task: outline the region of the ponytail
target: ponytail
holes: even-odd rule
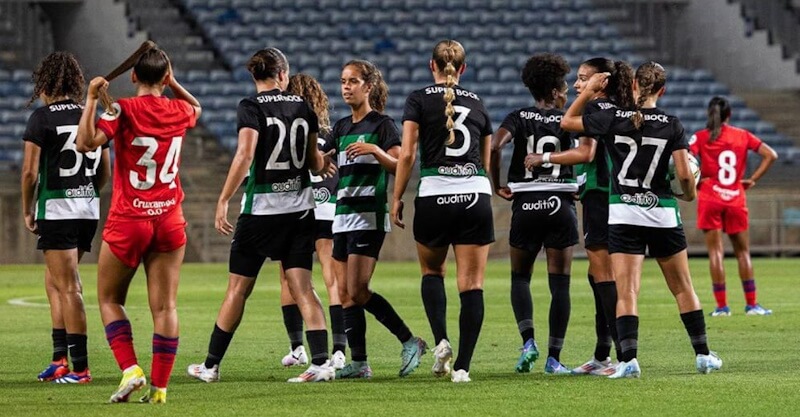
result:
[[[666,71],[663,66],[655,62],[651,61],[639,66],[636,71],[635,76],[639,94],[635,104],[635,112],[630,118],[636,129],[641,128],[643,121],[643,116],[641,110],[645,103],[652,95],[656,93],[664,87],[666,83]]]
[[[446,125],[449,135],[445,145],[451,145],[455,142],[454,123],[453,117],[455,114],[455,110],[453,104],[455,97],[455,91],[453,87],[456,85],[456,69],[453,64],[455,52],[451,46],[449,46],[445,49],[444,56],[446,64],[444,68],[444,73],[446,76],[444,100],[446,104],[445,110],[445,114],[447,118]]]
[[[721,132],[722,124],[730,118],[731,114],[731,108],[729,103],[724,97],[714,96],[709,103],[707,113],[708,114],[706,127],[710,132],[709,142],[713,142],[720,136]]]

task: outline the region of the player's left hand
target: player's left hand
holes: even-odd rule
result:
[[[323,168],[319,172],[314,174],[324,177],[322,178],[330,178],[337,174],[338,169],[332,158],[333,153],[336,151],[332,149],[322,155],[324,162]]]
[[[741,182],[742,185],[745,190],[748,190],[752,188],[756,185],[756,181],[755,181],[751,179],[742,179]]]
[[[354,160],[356,157],[375,153],[377,149],[377,145],[361,142],[356,142],[347,146],[345,150],[348,160]]]
[[[32,213],[27,213],[24,217],[25,225],[26,227],[31,233],[38,234],[38,227],[36,222],[35,221],[34,214]]]
[[[608,84],[608,79],[612,74],[608,72],[599,72],[592,75],[587,84],[585,88],[590,91],[597,93],[603,91]]]
[[[403,213],[404,204],[402,200],[395,199],[392,204],[390,211],[390,218],[394,224],[404,230],[405,226],[403,220]]]
[[[544,163],[542,154],[532,153],[526,155],[524,160],[525,168],[530,171],[537,167],[541,167]]]
[[[229,235],[233,232],[234,228],[232,224],[227,220],[228,205],[228,201],[219,201],[217,204],[215,218],[215,228],[220,234],[225,235]]]

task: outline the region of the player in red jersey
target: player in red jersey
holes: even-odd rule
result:
[[[721,97],[715,97],[709,102],[707,128],[695,133],[690,140],[690,151],[700,159],[701,178],[698,184],[698,208],[697,227],[704,231],[709,260],[714,296],[718,305],[711,316],[727,316],[731,314],[727,302],[724,268],[723,264],[724,252],[722,236],[723,232],[729,236],[737,261],[746,301],[745,313],[749,315],[770,315],[773,311],[763,308],[756,300],[756,289],[749,249],[749,222],[745,191],[753,187],[777,158],[777,153],[750,132],[729,125],[731,110],[729,102]],[[750,178],[744,179],[748,149],[761,155],[761,162]]]
[[[148,297],[154,324],[151,387],[143,402],[161,403],[166,401],[166,389],[178,346],[178,322],[176,303],[180,269],[184,256],[186,237],[181,203],[184,196],[178,176],[181,146],[187,129],[193,127],[201,112],[199,102],[174,79],[169,60],[164,51],[154,48],[143,54],[133,67],[132,81],[136,86],[136,97],[121,99],[113,105],[117,114],[104,113],[95,126],[94,117],[100,92],[108,87],[108,81],[99,76],[90,82],[77,140],[79,150],[92,150],[113,139],[116,158],[114,165],[112,202],[104,230],[98,265],[98,299],[107,339],[123,374],[122,381],[109,402],[126,402],[130,394],[146,385],[145,372],[139,367],[133,345],[131,326],[124,309],[128,288],[139,264],[143,263],[147,277]],[[168,85],[177,99],[167,98],[162,94]]]

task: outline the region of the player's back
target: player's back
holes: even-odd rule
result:
[[[714,198],[726,202],[740,202],[740,198],[744,196],[743,188],[741,182],[746,168],[747,150],[757,151],[762,141],[744,129],[722,124],[719,137],[712,141],[710,137],[711,133],[707,128],[695,133],[691,139],[691,152],[700,158],[701,177],[704,183],[699,188],[701,198]]]

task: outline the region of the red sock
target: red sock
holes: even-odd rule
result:
[[[748,280],[742,281],[742,283],[747,306],[752,306],[756,305],[756,287],[754,279]]]
[[[124,371],[125,369],[138,364],[133,343],[131,326],[129,320],[120,320],[111,323],[105,327],[106,338],[111,348],[120,369]]]
[[[160,388],[166,388],[168,384],[170,376],[174,363],[179,342],[179,338],[168,338],[154,333],[153,338],[153,358],[151,370],[151,385]]]
[[[727,306],[727,300],[726,287],[725,282],[721,284],[712,284],[713,289],[713,293],[717,304],[717,307],[720,308]]]

